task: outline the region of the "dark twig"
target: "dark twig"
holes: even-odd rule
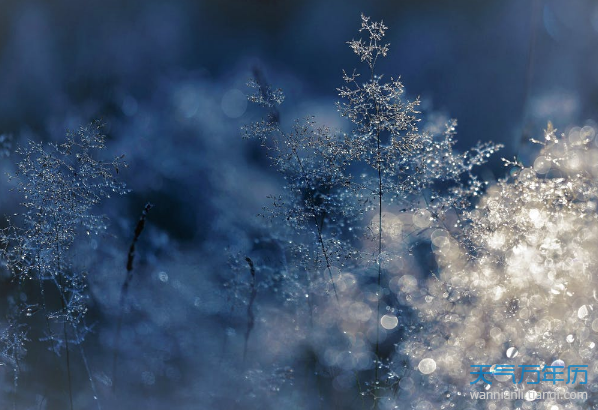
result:
[[[127,274],[121,290],[120,301],[119,305],[121,309],[117,324],[116,335],[115,333],[113,364],[112,379],[112,387],[114,391],[116,384],[115,382],[118,357],[118,347],[120,340],[120,336],[123,319],[126,308],[126,303],[130,284],[133,278],[133,265],[135,254],[135,246],[144,228],[147,216],[148,213],[153,206],[151,203],[147,203],[144,208],[135,229],[134,237],[129,249],[126,268],[127,270]]]

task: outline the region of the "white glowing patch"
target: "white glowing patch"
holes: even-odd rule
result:
[[[586,305],[582,305],[578,310],[577,314],[578,318],[583,320],[584,319],[589,315],[588,307]]]
[[[554,134],[553,129],[549,127],[544,148],[532,168],[523,166],[513,171],[508,179],[488,187],[474,210],[467,214],[471,222],[468,238],[470,244],[461,243],[458,223],[435,227],[430,235],[431,246],[438,265],[438,272],[428,281],[418,280],[427,287],[407,300],[430,324],[430,335],[422,342],[413,342],[407,350],[412,357],[439,357],[437,364],[444,371],[434,373],[441,384],[448,375],[457,379],[464,384],[472,381],[467,374],[451,374],[451,366],[446,363],[447,348],[454,349],[450,356],[472,358],[481,364],[484,357],[494,357],[496,363],[520,364],[522,360],[528,362],[530,355],[552,359],[552,366],[562,366],[566,363],[587,363],[590,368],[598,368],[596,353],[598,343],[593,336],[598,334],[598,320],[593,309],[598,300],[597,280],[598,216],[598,142],[584,146],[586,140],[597,141],[594,128],[576,130],[571,134],[571,145]],[[494,366],[491,380],[508,382],[509,375],[498,375]],[[436,321],[450,325],[450,330],[437,332]],[[526,401],[537,400],[536,392],[527,391]],[[429,370],[423,360],[418,367],[422,374]],[[399,288],[398,278],[394,285]],[[482,388],[495,389],[487,385]]]
[[[535,228],[540,228],[544,226],[546,219],[545,215],[538,209],[534,208],[533,208],[529,210],[528,214],[531,221]]]
[[[381,317],[380,322],[382,326],[383,327],[388,330],[391,330],[397,327],[398,323],[398,319],[396,316],[392,315],[385,315]]]
[[[502,286],[498,286],[495,288],[494,295],[494,300],[496,301],[500,300],[503,296],[505,292],[505,290]]]
[[[423,374],[429,374],[433,373],[436,369],[436,363],[433,359],[429,358],[426,358],[421,360],[418,366],[419,371]]]
[[[525,393],[524,397],[526,401],[533,401],[537,399],[538,395],[538,393],[534,390],[530,390]]]
[[[488,246],[493,249],[498,249],[502,247],[505,243],[506,239],[505,235],[501,232],[496,232],[492,234],[491,234],[488,240]]]

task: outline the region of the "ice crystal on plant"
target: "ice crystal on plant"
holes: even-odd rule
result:
[[[284,94],[281,89],[277,89],[273,90],[269,85],[263,83],[264,79],[253,79],[249,81],[248,86],[254,89],[253,93],[249,95],[249,101],[260,105],[265,107],[272,108],[276,106],[281,104],[284,100]]]
[[[9,307],[9,313],[6,318],[8,322],[0,335],[0,347],[1,345],[0,358],[2,364],[10,366],[13,372],[13,385],[17,387],[21,368],[21,363],[27,352],[26,343],[30,341],[27,335],[27,325],[18,321],[19,312],[17,307],[12,300]]]
[[[264,214],[282,223],[270,224],[271,242],[277,243],[274,254],[265,251],[262,245],[250,250],[261,262],[258,269],[263,283],[269,283],[278,276],[288,289],[297,284],[295,302],[306,306],[310,314],[308,322],[297,320],[298,326],[304,326],[313,350],[322,364],[339,371],[333,382],[341,386],[354,383],[356,374],[362,394],[378,404],[381,398],[400,386],[399,380],[409,374],[405,369],[398,371],[394,363],[387,360],[390,341],[399,341],[392,334],[413,333],[413,319],[404,307],[412,304],[406,300],[418,292],[418,279],[399,271],[406,265],[405,254],[418,240],[452,224],[452,230],[462,225],[458,216],[471,207],[471,199],[482,194],[486,185],[476,178],[473,168],[484,163],[500,146],[491,143],[481,144],[462,154],[455,150],[455,121],[450,121],[441,135],[419,130],[419,99],[407,100],[403,85],[398,78],[383,79],[376,71],[376,61],[388,54],[389,46],[382,43],[387,27],[362,15],[362,32],[368,33],[368,40],[351,40],[349,45],[367,67],[366,79],[356,70],[351,74],[343,73],[344,86],[337,90],[342,101],[337,104],[340,114],[352,123],[352,131],[332,130],[319,124],[312,118],[296,121],[290,131],[282,128],[278,107],[283,95],[272,91],[262,79],[249,84],[257,90],[251,99],[269,110],[266,118],[244,127],[246,135],[260,141],[272,163],[284,179],[285,194],[271,197],[273,204]],[[333,325],[340,333],[328,337],[328,345],[322,346],[318,341]],[[389,290],[400,289],[404,294],[398,304],[388,296]],[[328,298],[317,286],[327,281],[335,297]],[[273,257],[282,261],[282,268],[272,264]],[[395,363],[406,363],[398,357]]]
[[[22,219],[22,226],[13,225],[21,239],[17,245],[8,249],[6,256],[12,269],[22,278],[38,277],[43,280],[62,274],[65,267],[61,265],[62,254],[70,249],[77,233],[97,234],[106,228],[106,220],[104,216],[94,214],[91,209],[104,198],[109,198],[111,194],[121,194],[126,192],[123,184],[117,181],[115,176],[124,165],[121,157],[108,161],[95,159],[96,152],[105,149],[104,136],[101,132],[101,123],[95,123],[67,135],[67,140],[61,144],[43,144],[32,141],[28,142],[27,146],[18,148],[16,152],[22,158],[12,179],[16,181],[17,189],[22,196],[24,212],[17,216]]]
[[[435,377],[419,377],[426,387],[425,399],[442,403],[443,389],[463,389],[470,381],[469,366],[483,364],[548,365],[556,361],[571,365],[583,364],[594,370],[598,364],[593,336],[598,329],[595,311],[596,292],[590,284],[595,281],[598,218],[595,211],[598,202],[597,167],[598,151],[592,143],[595,132],[583,133],[579,127],[559,136],[550,123],[546,130],[541,149],[532,166],[526,166],[517,161],[505,161],[512,170],[511,175],[489,188],[475,208],[463,215],[469,222],[464,230],[470,241],[460,243],[448,234],[433,247],[439,267],[439,276],[429,280],[427,286],[413,295],[409,302],[422,320],[422,327],[435,331],[414,336],[400,346],[400,351],[415,363],[428,357],[438,362]],[[579,386],[544,383],[541,389],[571,391]],[[512,381],[495,377],[492,386],[484,386],[491,390],[507,388]],[[453,396],[452,402],[459,407],[462,399]],[[479,384],[472,386],[473,390],[485,388]],[[439,391],[431,386],[445,386]],[[522,388],[527,390],[531,387],[523,383]]]
[[[80,345],[91,328],[85,322],[88,303],[86,271],[81,267],[72,263],[72,248],[78,236],[94,235],[106,230],[107,218],[96,213],[94,207],[113,194],[122,194],[126,192],[124,185],[117,180],[117,174],[125,165],[121,156],[108,161],[97,158],[106,147],[101,123],[95,122],[67,135],[65,142],[58,144],[45,144],[29,141],[26,146],[17,148],[16,152],[21,158],[17,165],[17,173],[11,177],[22,199],[22,211],[9,219],[10,225],[1,232],[2,255],[4,263],[23,291],[27,303],[15,304],[14,320],[4,332],[13,336],[3,337],[5,357],[11,357],[25,349],[16,349],[15,336],[24,342],[23,333],[27,323],[39,317],[43,324],[40,328],[32,329],[29,336],[33,340],[48,343],[51,350],[58,354],[65,349],[69,374],[69,345]],[[29,286],[32,282],[38,285]]]
[[[366,62],[373,71],[373,69],[379,56],[386,57],[389,48],[389,44],[380,44],[388,27],[385,26],[383,22],[372,22],[370,18],[362,14],[361,17],[362,21],[361,25],[360,32],[367,31],[369,36],[369,41],[365,43],[362,39],[356,40],[352,40],[347,43],[360,58],[362,62]]]

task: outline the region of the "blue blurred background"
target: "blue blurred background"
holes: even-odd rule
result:
[[[344,42],[355,36],[360,11],[389,25],[390,57],[384,61],[382,71],[394,75],[401,75],[411,96],[421,95],[427,107],[446,112],[460,121],[460,140],[468,145],[475,139],[505,141],[511,154],[525,129],[548,116],[560,127],[591,118],[595,110],[597,82],[595,71],[598,39],[598,8],[593,1],[578,0],[570,2],[547,0],[507,1],[313,1],[127,1],[77,2],[56,0],[43,2],[3,0],[0,8],[0,130],[16,133],[26,127],[45,132],[57,118],[109,116],[121,111],[123,95],[142,102],[154,97],[162,79],[195,76],[210,82],[225,83],[255,63],[282,77],[292,105],[311,99],[334,100],[342,68],[353,68],[355,60]]]

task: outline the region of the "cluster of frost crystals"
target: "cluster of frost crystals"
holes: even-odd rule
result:
[[[338,298],[333,276],[333,266],[336,260],[350,259],[352,250],[348,249],[340,238],[354,216],[345,209],[343,200],[350,182],[346,169],[351,159],[343,144],[344,138],[327,127],[318,125],[312,117],[296,121],[288,132],[281,127],[277,106],[282,102],[283,97],[280,91],[273,92],[264,82],[251,81],[249,85],[255,88],[254,96],[249,98],[270,110],[266,118],[244,127],[247,136],[258,139],[272,163],[284,178],[284,194],[269,196],[272,205],[264,210],[263,216],[283,222],[282,232],[277,226],[271,226],[270,237],[261,243],[260,247],[268,242],[274,245],[282,266],[274,268],[284,275],[288,274],[295,277],[303,285],[286,298],[303,301],[311,294],[332,294]],[[317,273],[298,278],[297,271],[291,272],[288,263],[289,257],[300,271]],[[320,273],[328,277],[328,283],[320,281]],[[261,266],[261,270],[268,270],[271,266]]]
[[[253,248],[246,250],[255,262],[255,270],[248,268],[241,257],[237,258],[241,265],[239,279],[228,284],[248,305],[248,328],[245,334],[246,349],[252,350],[252,338],[259,340],[275,330],[285,337],[293,335],[294,341],[284,345],[284,349],[308,349],[316,358],[314,373],[327,374],[333,389],[343,391],[358,390],[365,403],[380,405],[391,402],[397,391],[410,386],[402,380],[408,371],[407,361],[391,357],[393,345],[416,330],[407,302],[391,297],[395,289],[406,293],[418,290],[418,279],[405,273],[421,270],[415,258],[406,256],[415,237],[432,232],[433,226],[461,226],[457,215],[469,206],[470,198],[481,194],[486,185],[475,178],[473,168],[484,163],[500,146],[483,143],[462,154],[454,150],[456,121],[449,121],[441,135],[419,130],[419,100],[407,100],[402,82],[391,77],[387,82],[376,71],[376,61],[388,53],[388,45],[382,43],[387,27],[362,15],[361,31],[368,34],[368,40],[350,40],[349,45],[365,65],[365,81],[357,70],[342,76],[346,84],[338,90],[341,101],[337,105],[340,114],[349,120],[350,131],[333,130],[319,124],[312,118],[296,121],[289,131],[281,125],[279,107],[283,95],[270,89],[262,79],[249,83],[256,90],[250,100],[260,103],[268,112],[265,118],[245,127],[246,136],[259,140],[274,167],[284,177],[284,194],[271,196],[272,206],[265,210],[268,236],[256,239]],[[289,318],[288,324],[267,315],[273,307],[260,305],[261,298],[255,298],[256,287],[258,296],[272,290],[282,295],[287,308],[280,306],[277,315]],[[266,339],[269,346],[283,343]]]
[[[249,101],[260,105],[266,107],[272,108],[276,106],[281,104],[284,100],[284,92],[280,89],[276,89],[274,90],[270,87],[264,84],[264,80],[260,78],[255,78],[257,79],[252,79],[248,82],[248,86],[254,89],[254,93],[253,93],[248,97]]]
[[[13,375],[13,388],[17,387],[21,369],[21,363],[26,355],[26,343],[30,341],[27,335],[27,326],[23,323],[19,322],[19,310],[12,298],[10,298],[6,317],[6,321],[0,334],[0,359],[4,365],[8,365],[12,369]]]
[[[492,401],[478,401],[475,408],[570,409],[593,408],[596,404],[592,393],[598,391],[598,358],[596,340],[598,329],[598,294],[596,288],[598,221],[596,210],[598,202],[598,150],[594,142],[596,131],[592,127],[574,128],[559,137],[550,123],[543,141],[536,141],[543,147],[531,167],[506,160],[512,175],[490,187],[475,208],[463,216],[470,221],[464,232],[469,241],[460,241],[450,232],[439,226],[432,235],[431,243],[438,265],[438,274],[428,281],[426,288],[413,291],[408,301],[417,314],[422,329],[399,346],[400,354],[410,358],[413,380],[424,387],[410,394],[411,400],[431,408],[448,403],[461,409],[470,405],[469,391],[535,390],[560,392],[587,391],[589,401],[571,401],[567,403],[545,400],[535,403],[507,401],[499,407]],[[471,365],[493,365],[498,364],[515,365],[517,381],[522,377],[520,365],[565,366],[564,382],[514,385],[509,376],[494,375],[491,385],[480,382],[472,385]],[[567,368],[574,365],[587,365],[588,385],[567,384]],[[427,366],[426,361],[435,365],[433,370]]]
[[[116,179],[117,174],[125,165],[121,157],[105,161],[97,157],[106,148],[101,122],[95,122],[68,134],[63,144],[44,144],[31,141],[24,147],[17,148],[16,152],[21,158],[17,165],[17,173],[10,178],[15,182],[16,189],[22,196],[22,211],[9,219],[9,227],[0,232],[3,262],[18,284],[19,288],[13,323],[31,324],[29,335],[31,340],[48,342],[50,350],[59,354],[62,349],[69,349],[69,344],[80,344],[89,330],[84,320],[87,310],[86,273],[81,267],[73,263],[73,247],[78,237],[98,234],[106,229],[107,218],[94,212],[94,207],[113,194],[122,194],[126,192],[124,185]],[[10,324],[7,330],[14,329],[21,329],[18,324]]]

